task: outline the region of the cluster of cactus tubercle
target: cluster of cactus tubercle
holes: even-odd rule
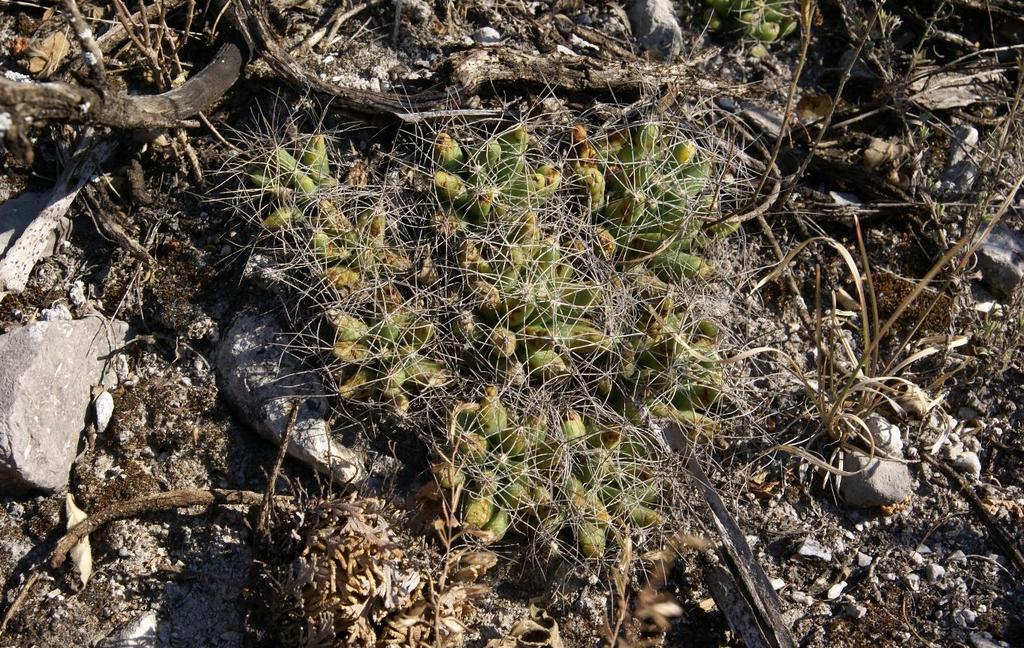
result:
[[[265,166],[249,175],[250,183],[270,199],[269,215],[263,219],[263,225],[272,232],[292,228],[308,237],[308,247],[329,284],[341,294],[348,294],[362,287],[366,278],[374,278],[366,298],[357,311],[330,310],[325,314],[334,334],[330,351],[341,367],[334,376],[342,399],[388,404],[393,414],[403,415],[408,412],[411,398],[421,391],[446,384],[452,376],[443,362],[429,357],[428,350],[435,333],[435,324],[425,319],[393,286],[375,280],[381,275],[398,276],[409,272],[413,265],[403,249],[389,241],[390,224],[383,210],[360,207],[350,219],[322,190],[335,186],[325,138],[317,134],[307,142],[297,157],[283,147],[275,148]]]
[[[456,324],[463,343],[483,350],[489,364],[523,372],[540,381],[562,377],[570,371],[575,357],[586,357],[609,349],[611,342],[599,323],[589,316],[601,298],[601,287],[574,267],[573,261],[590,252],[581,239],[560,240],[541,231],[536,210],[555,194],[561,183],[561,172],[548,163],[534,167],[527,158],[530,136],[521,127],[470,150],[444,132],[437,137],[434,154],[439,168],[434,175],[434,185],[445,210],[437,216],[445,223],[438,228],[454,233],[458,268],[468,289],[465,296],[470,306]]]
[[[528,159],[529,137],[521,127],[472,149],[441,132],[434,144],[434,184],[442,210],[436,217],[456,240],[458,269],[464,275],[472,308],[459,322],[464,338],[484,350],[496,381],[504,378],[498,367],[517,364],[542,383],[565,375],[589,361],[600,359],[591,397],[604,405],[583,415],[566,409],[554,424],[536,412],[517,421],[492,385],[479,401],[463,402],[452,410],[446,449],[434,466],[435,478],[442,487],[463,489],[462,516],[464,524],[499,540],[508,531],[569,530],[581,555],[594,559],[604,554],[610,525],[651,526],[663,520],[662,486],[643,459],[651,447],[623,436],[625,426],[643,421],[639,406],[684,425],[695,441],[712,439],[719,425],[709,413],[724,388],[715,343],[719,331],[710,321],[692,322],[683,304],[676,304],[675,286],[707,277],[711,267],[698,255],[709,241],[734,231],[735,225],[702,228],[712,205],[707,185],[712,165],[690,140],[663,145],[659,126],[647,124],[594,141],[581,126],[573,131],[572,183],[582,189],[594,236],[545,235],[536,214],[561,186],[562,172],[551,165],[532,165]],[[618,271],[610,283],[628,283],[640,306],[627,330],[610,336],[595,313],[607,286],[581,268],[581,259],[602,258]]]
[[[703,0],[706,7],[703,18],[711,31],[734,30],[754,38],[764,43],[771,43],[787,36],[796,30],[798,23],[798,15],[793,0]]]
[[[694,252],[707,242],[708,234],[702,231],[700,213],[708,211],[711,195],[706,189],[711,166],[708,160],[702,160],[695,142],[688,140],[665,146],[661,141],[662,134],[658,125],[652,123],[616,132],[598,141],[589,137],[583,125],[573,129],[574,170],[584,187],[590,208],[600,226],[605,250],[621,266],[645,261],[663,281],[675,282],[696,277],[707,272],[707,265]],[[716,231],[713,236],[725,235],[728,231]]]
[[[495,386],[489,386],[479,401],[461,403],[453,409],[448,430],[449,449],[445,457],[434,464],[433,471],[439,484],[450,491],[459,488],[463,494],[462,521],[467,528],[483,532],[489,541],[498,541],[508,532],[556,534],[564,528],[570,532],[581,555],[595,560],[604,556],[611,527],[649,527],[662,523],[665,484],[644,460],[650,448],[624,438],[621,428],[611,423],[600,424],[587,420],[575,410],[567,409],[552,423],[539,413],[518,422],[502,402]]]
[[[687,425],[698,439],[712,437],[718,426],[705,412],[713,407],[722,390],[722,377],[716,347],[718,328],[709,320],[690,321],[685,303],[677,303],[674,287],[709,276],[711,268],[699,254],[709,242],[734,232],[738,226],[734,222],[704,228],[704,218],[711,209],[711,195],[707,183],[712,167],[693,141],[663,143],[658,125],[646,124],[594,141],[580,125],[573,130],[574,170],[584,189],[596,222],[607,232],[608,248],[624,276],[630,281],[641,308],[616,382],[608,388],[613,401],[627,418],[636,419],[636,403],[646,405],[656,417],[669,418]]]
[[[715,214],[711,156],[694,142],[646,123],[592,138],[582,126],[572,132],[570,163],[549,163],[522,126],[482,141],[441,133],[433,143],[433,230],[438,242],[426,248],[405,240],[394,210],[360,203],[336,188],[325,138],[316,136],[293,148],[276,147],[248,180],[265,198],[264,226],[298,247],[332,289],[324,314],[333,338],[326,343],[340,398],[383,407],[394,415],[446,412],[447,434],[434,443],[434,477],[441,486],[461,492],[461,522],[494,540],[510,531],[571,539],[582,557],[600,558],[619,528],[658,526],[668,511],[671,483],[655,469],[664,456],[645,435],[645,413],[679,422],[696,441],[709,441],[718,433],[717,406],[724,387],[716,346],[718,327],[689,313],[685,287],[712,275],[703,253],[710,242],[733,231],[735,225],[706,226]],[[526,406],[539,392],[546,395],[540,408]]]

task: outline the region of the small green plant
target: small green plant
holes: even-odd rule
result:
[[[754,38],[764,43],[770,43],[784,38],[794,32],[799,24],[798,3],[791,0],[703,0],[707,8],[702,16],[711,31],[730,31]]]

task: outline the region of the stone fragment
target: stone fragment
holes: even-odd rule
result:
[[[97,644],[97,648],[124,648],[128,647],[137,648],[156,648],[158,636],[157,627],[157,613],[151,610],[120,626]]]
[[[960,472],[970,476],[976,479],[980,477],[982,469],[980,459],[976,452],[970,451],[964,451],[954,461],[954,467]]]
[[[238,316],[220,342],[214,357],[221,393],[249,428],[278,445],[288,425],[293,407],[299,408],[287,453],[340,483],[348,483],[363,478],[362,457],[332,439],[327,420],[328,404],[323,395],[327,392],[320,380],[296,358],[284,349],[283,325],[275,315],[247,312]]]
[[[937,563],[929,563],[925,568],[925,575],[928,580],[934,582],[940,580],[945,574],[945,568]]]
[[[840,492],[847,503],[853,506],[864,507],[874,507],[897,503],[907,498],[912,492],[912,479],[907,465],[896,460],[903,458],[903,443],[899,428],[878,415],[873,415],[867,419],[866,423],[873,436],[877,452],[892,458],[887,459],[880,457],[870,458],[855,452],[847,452],[844,458],[844,470],[858,474],[843,477],[840,484]]]
[[[801,557],[820,560],[824,562],[831,562],[833,553],[816,540],[812,538],[806,538],[798,548],[796,554]]]
[[[114,409],[114,404],[112,396],[109,391],[103,390],[95,398],[93,404],[94,413],[97,431],[98,434],[102,434],[108,426],[112,417]]]
[[[109,360],[114,350],[124,345],[128,325],[117,320],[108,322],[97,317],[70,321],[60,320],[34,323],[0,337],[0,493],[37,490],[52,492],[64,487],[77,452],[80,435],[85,428],[92,396],[91,387],[100,382],[111,388],[115,383],[113,372],[109,370]]]
[[[1024,278],[1024,239],[1004,224],[1000,223],[994,227],[988,238],[977,249],[977,264],[982,273],[982,282],[997,298],[1006,299],[1011,297]]]
[[[941,196],[948,199],[959,197],[965,194],[973,185],[978,175],[978,166],[974,159],[974,152],[980,139],[977,129],[967,125],[961,125],[954,130],[953,137],[948,153],[948,162],[939,179],[939,191]]]
[[[671,60],[679,56],[683,48],[683,40],[682,31],[671,0],[631,0],[628,9],[628,15],[633,33],[639,45],[658,59]]]
[[[490,27],[482,27],[474,32],[472,36],[473,41],[481,45],[498,45],[501,41],[501,34],[496,30]]]

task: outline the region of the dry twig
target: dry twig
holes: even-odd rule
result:
[[[39,579],[42,568],[59,569],[67,558],[71,549],[83,538],[112,521],[129,518],[145,513],[170,510],[195,506],[228,505],[255,506],[261,505],[264,498],[262,494],[251,491],[216,489],[206,490],[180,490],[157,493],[117,503],[90,515],[82,522],[67,532],[57,543],[44,564],[36,567],[0,621],[0,637],[4,633],[9,623],[24,604],[34,585]]]
[[[282,435],[277,453],[260,508],[256,532],[257,536],[267,537],[268,527],[270,512],[276,484],[290,441],[296,423],[298,412],[298,402],[293,402],[288,423]]]
[[[924,461],[941,471],[967,500],[988,531],[991,537],[1008,556],[1020,575],[1024,577],[1024,556],[1004,530],[991,516],[972,486],[966,482],[962,476],[946,463],[932,456],[924,451],[921,455]]]

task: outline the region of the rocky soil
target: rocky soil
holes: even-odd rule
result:
[[[36,264],[24,289],[3,295],[0,307],[0,607],[5,613],[30,575],[41,576],[0,637],[1,646],[273,646],[266,574],[281,560],[295,518],[276,512],[264,537],[255,507],[234,505],[145,512],[112,522],[90,535],[92,574],[84,588],[74,568],[40,568],[66,529],[66,495],[88,514],[146,494],[203,488],[265,492],[283,434],[292,436],[275,491],[302,501],[357,491],[387,500],[408,553],[437,566],[445,552],[431,533],[414,522],[426,480],[422,445],[360,420],[360,435],[345,425],[310,360],[292,352],[287,291],[269,290],[255,229],[224,206],[221,167],[234,131],[252,126],[254,111],[329,104],[284,82],[258,60],[188,137],[197,168],[176,130],[137,136],[98,176],[116,190],[119,229],[151,258],[147,263],[101,225],[81,193],[48,255]],[[899,318],[894,331],[911,339],[910,352],[939,349],[901,373],[911,388],[864,418],[878,455],[831,455],[837,445],[820,442],[823,415],[792,371],[764,355],[750,360],[750,426],[713,447],[704,465],[780,598],[784,621],[800,646],[1024,646],[1024,585],[1011,553],[1024,551],[1024,353],[1024,194],[1013,183],[1024,168],[1024,125],[1010,107],[1023,79],[987,48],[1022,46],[1001,13],[990,31],[966,2],[953,2],[925,41],[927,54],[957,73],[959,46],[998,68],[1001,78],[948,108],[938,100],[909,102],[906,78],[879,79],[879,66],[907,64],[930,10],[890,7],[904,22],[873,33],[840,104],[831,141],[788,196],[765,214],[765,229],[749,220],[731,244],[738,266],[757,269],[735,281],[741,348],[774,347],[810,371],[821,359],[814,328],[816,271],[828,285],[855,292],[838,255],[826,246],[812,248],[790,265],[799,300],[782,279],[754,288],[778,261],[767,230],[784,252],[816,234],[833,237],[860,261],[857,239],[863,233],[883,320],[936,260],[975,228],[1007,198],[1001,221],[955,272],[946,267],[922,300],[937,303],[932,312]],[[593,67],[692,64],[717,90],[671,87],[680,105],[709,104],[746,123],[770,152],[800,55],[799,33],[769,47],[703,30],[701,2],[275,2],[274,27],[318,78],[348,88],[395,94],[447,84],[445,59],[473,50],[591,57]],[[500,640],[538,604],[556,621],[564,646],[608,645],[602,630],[615,599],[609,579],[564,565],[536,565],[512,540],[494,548],[500,557],[463,619],[469,646]],[[680,604],[657,641],[670,646],[744,645],[705,582],[709,551],[690,550],[676,560],[662,589]],[[821,2],[797,96],[796,116],[831,94],[853,49],[850,15],[866,17],[872,3]],[[6,148],[0,163],[0,256],[10,250],[32,193],[50,190],[63,158],[56,145],[72,126],[52,125],[38,132],[36,160],[27,166]],[[25,77],[57,55],[42,39],[65,28],[59,13],[30,2],[0,8],[0,67],[8,79]],[[458,108],[490,108],[553,101],[577,112],[617,100],[531,85],[458,97]],[[324,121],[359,133],[352,159],[384,158],[395,129],[325,108]],[[786,173],[796,170],[814,120],[798,117],[778,162]],[[853,314],[829,342],[838,355],[845,341],[857,357],[865,347]],[[127,87],[147,83],[136,52],[119,50]],[[140,163],[148,201],[130,192],[124,170],[129,158]],[[702,501],[694,501],[692,532],[718,542]],[[351,14],[329,40],[298,49],[345,10]],[[95,32],[117,20],[95,3]],[[831,478],[810,453],[854,475]],[[1010,145],[993,154],[1008,118]],[[203,47],[194,37],[182,55]]]

